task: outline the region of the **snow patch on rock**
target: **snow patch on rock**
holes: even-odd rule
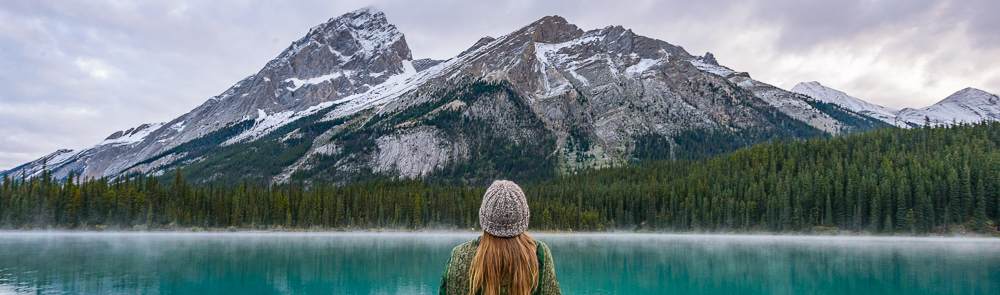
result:
[[[183,121],[176,123],[170,127],[172,129],[176,131],[176,132],[180,132],[183,131],[186,126],[184,121]]]
[[[630,66],[626,69],[626,73],[635,75],[639,75],[646,71],[650,68],[654,66],[662,60],[658,59],[641,59],[637,64]]]
[[[300,88],[305,85],[313,85],[318,84],[344,76],[354,74],[350,71],[344,71],[342,72],[337,72],[313,78],[309,78],[304,80],[296,78],[289,78],[283,81],[293,83],[293,87],[286,87],[286,89],[290,91],[294,91]]]
[[[153,124],[145,124],[133,129],[127,131],[119,137],[111,139],[107,139],[94,146],[111,145],[129,145],[141,142],[151,133],[164,125],[164,123],[155,123]]]
[[[299,119],[316,113],[333,105],[333,102],[324,102],[300,112],[288,111],[270,114],[268,114],[262,109],[258,109],[258,115],[253,126],[247,130],[223,142],[222,146],[230,145],[238,142],[255,140],[289,123]]]
[[[727,77],[728,75],[736,73],[736,72],[728,68],[723,66],[706,63],[700,60],[696,59],[690,59],[689,62],[697,68],[703,71],[709,72],[723,77]]]

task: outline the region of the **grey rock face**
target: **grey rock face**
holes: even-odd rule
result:
[[[464,142],[449,142],[437,129],[427,126],[422,126],[397,133],[380,137],[376,141],[379,151],[375,158],[372,165],[374,172],[399,175],[404,177],[413,178],[425,175],[437,169],[441,169],[447,164],[466,156],[467,147]]]
[[[443,62],[443,61],[439,60],[425,59],[418,59],[420,60],[416,60],[412,61],[412,64],[415,70],[418,72],[425,70]]]
[[[697,59],[702,62],[709,65],[719,66],[719,64],[712,53],[708,52],[702,57],[698,57]]]

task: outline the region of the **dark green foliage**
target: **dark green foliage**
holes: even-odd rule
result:
[[[442,169],[434,171],[426,177],[445,183],[460,185],[468,184],[475,185],[487,185],[494,179],[509,179],[520,182],[533,182],[543,179],[550,179],[555,176],[555,158],[552,153],[555,149],[555,140],[547,139],[540,143],[532,145],[515,143],[503,137],[488,136],[470,145],[470,158],[460,160]]]
[[[911,130],[889,129],[841,137],[800,141],[779,141],[755,146],[711,159],[666,161],[598,170],[544,181],[523,183],[532,213],[532,229],[579,230],[646,229],[650,230],[703,231],[751,230],[768,231],[811,231],[818,225],[834,226],[842,230],[881,232],[941,232],[965,223],[980,231],[998,217],[998,210],[990,210],[986,200],[1000,197],[985,181],[996,181],[1000,165],[1000,123],[985,123],[980,125]],[[300,228],[476,228],[478,207],[486,185],[456,186],[418,180],[374,180],[344,186],[316,183],[307,188],[298,180],[286,185],[258,185],[245,181],[198,185],[187,182],[184,170],[172,172],[168,187],[158,179],[140,176],[114,181],[100,179],[81,182],[73,177],[61,184],[45,173],[41,177],[24,180],[5,177],[0,185],[0,224],[8,228],[21,228],[113,226],[118,228],[147,227],[224,227],[257,228],[293,227]],[[958,206],[966,189],[974,201],[964,216]]]
[[[671,148],[669,139],[659,134],[648,133],[635,138],[635,145],[632,156],[641,163],[646,162],[653,162],[661,160],[671,160]]]
[[[595,155],[586,153],[589,151],[596,145],[590,137],[589,135],[594,133],[585,126],[575,126],[569,129],[568,134],[569,135],[566,141],[566,148],[568,152],[565,156],[568,160],[580,163],[585,163],[596,159]],[[662,143],[651,143],[650,146],[656,146],[656,148],[665,147],[660,145]]]
[[[977,181],[977,186],[975,190],[975,202],[971,208],[974,212],[972,216],[972,229],[977,231],[981,231],[985,229],[988,219],[986,212],[987,207],[985,195],[987,193],[983,184],[982,177],[980,176],[980,181]]]
[[[714,130],[697,129],[684,131],[674,137],[674,142],[676,146],[676,159],[699,159],[716,156],[771,140],[817,138],[823,135],[819,130],[806,125],[790,124],[790,130],[778,132],[749,128],[738,131]],[[637,157],[641,158],[637,152]]]

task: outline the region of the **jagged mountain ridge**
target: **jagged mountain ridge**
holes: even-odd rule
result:
[[[782,134],[797,136],[847,130],[870,118],[832,107],[820,110],[814,100],[754,80],[719,65],[709,53],[704,58],[691,55],[678,46],[634,34],[618,25],[585,32],[560,17],[547,17],[500,38],[484,38],[459,55],[446,61],[413,60],[402,34],[377,11],[368,7],[333,19],[314,28],[258,72],[174,121],[148,126],[148,134],[134,140],[103,143],[68,156],[50,157],[46,164],[60,178],[72,171],[87,177],[110,177],[138,173],[161,174],[176,167],[202,171],[200,180],[207,181],[241,173],[264,180],[285,181],[296,175],[311,175],[348,181],[363,173],[412,177],[444,173],[442,169],[475,165],[501,167],[506,156],[492,153],[490,146],[539,149],[536,155],[552,169],[567,171],[627,163],[639,147],[652,139],[673,157],[679,136],[688,132],[728,132],[754,138]],[[4,173],[40,172],[35,161]],[[262,160],[253,154],[265,150],[278,156]],[[854,118],[848,122],[833,118]]]
[[[841,91],[824,86],[817,82],[804,82],[796,85],[791,91],[812,97],[818,100],[839,105],[850,110],[873,117],[899,127],[907,128],[926,125],[928,121],[933,126],[947,125],[963,123],[970,124],[979,122],[1000,120],[1000,99],[997,95],[973,88],[966,88],[952,94],[935,104],[924,108],[906,108],[898,110],[873,104],[847,94]]]

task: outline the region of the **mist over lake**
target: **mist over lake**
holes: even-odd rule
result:
[[[435,294],[452,247],[476,237],[475,233],[258,233],[1,232],[0,243],[0,294],[188,294],[192,293],[251,294],[333,293],[338,294]],[[619,234],[532,234],[534,238],[546,242],[551,248],[563,294],[988,294],[1000,287],[1000,240],[984,238],[918,238]]]

